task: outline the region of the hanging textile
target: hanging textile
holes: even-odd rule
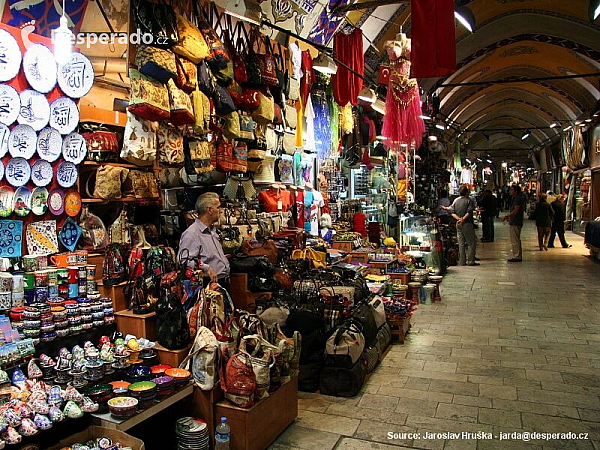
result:
[[[306,106],[304,113],[305,123],[306,123],[304,135],[304,150],[307,151],[312,152],[316,151],[315,138],[315,125],[314,123],[315,115],[312,102],[312,97],[310,93],[307,99]]]
[[[362,75],[364,71],[363,36],[362,30],[356,28],[353,32],[347,35],[341,30],[335,35],[333,48],[337,60],[349,67],[358,73]],[[340,105],[345,105],[349,103],[356,106],[358,102],[358,95],[363,86],[363,79],[350,71],[341,64],[338,64],[337,74],[333,75],[331,79],[334,99]]]
[[[336,102],[328,102],[330,108],[331,128],[331,136],[332,152],[336,152],[339,147],[340,138],[339,133],[339,108]]]
[[[386,42],[386,47],[390,60],[390,74],[388,90],[386,101],[386,113],[383,126],[382,133],[386,140],[386,145],[390,148],[399,149],[402,143],[409,146],[413,145],[418,148],[421,144],[422,136],[425,131],[424,121],[421,117],[421,110],[419,88],[416,80],[409,77],[411,62],[410,40],[402,33],[396,36],[396,40]]]
[[[304,144],[303,140],[304,118],[304,114],[302,106],[299,102],[296,102],[297,114],[296,140],[295,146],[301,150]]]
[[[315,145],[319,160],[323,161],[330,156],[332,147],[332,122],[330,114],[330,110],[327,99],[324,95],[320,96],[315,95],[314,98],[313,108],[314,112],[314,127]]]
[[[290,59],[292,64],[293,72],[292,76],[298,80],[302,80],[301,79],[303,75],[302,70],[302,52],[298,46],[297,42],[291,42],[289,45]]]
[[[308,50],[304,50],[302,53],[302,71],[303,75],[300,81],[300,88],[302,105],[305,106],[310,92],[313,84],[315,80],[315,76],[312,63],[312,58]]]
[[[413,60],[411,76],[415,78],[421,78],[438,77],[448,75],[456,71],[456,41],[455,37],[454,0],[411,0],[411,37],[413,37],[415,58]]]

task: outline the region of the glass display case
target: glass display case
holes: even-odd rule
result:
[[[416,261],[415,266],[418,268],[425,268],[429,269],[430,273],[441,274],[445,271],[439,232],[432,216],[422,216],[406,217],[402,216],[400,220],[400,245],[403,253],[408,254],[414,257]]]

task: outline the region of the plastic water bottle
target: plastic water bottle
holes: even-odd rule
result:
[[[229,426],[227,423],[227,417],[221,417],[221,423],[217,427],[215,433],[215,450],[229,450],[230,446],[230,435],[231,431]]]

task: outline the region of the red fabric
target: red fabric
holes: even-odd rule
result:
[[[418,78],[438,77],[448,75],[456,71],[456,45],[454,11],[454,0],[411,0],[411,29],[412,47],[415,57],[412,58],[411,77]]]
[[[303,74],[300,84],[300,91],[303,108],[307,104],[307,100],[311,90],[312,85],[315,81],[315,76],[312,63],[312,59],[309,51],[305,49],[302,53],[302,64],[301,66]]]
[[[340,31],[334,37],[334,52],[336,59],[360,74],[364,74],[363,35],[361,29],[356,28],[351,34],[347,35]],[[332,76],[333,95],[336,102],[341,106],[345,106],[349,103],[354,106],[358,104],[358,95],[363,86],[363,79],[354,74],[340,64],[338,64],[337,74]]]
[[[304,229],[304,191],[298,190],[295,195],[296,204],[297,210],[296,224],[297,228]]]
[[[281,211],[286,212],[291,209],[293,200],[290,192],[281,190],[275,191],[269,189],[259,193],[258,198],[259,202],[263,205],[264,210],[267,212],[277,212]],[[282,209],[278,209],[278,204],[280,201],[282,205]]]

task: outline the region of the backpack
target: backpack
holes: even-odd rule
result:
[[[225,394],[226,399],[235,405],[241,407],[251,407],[254,403],[254,395],[256,388],[256,376],[253,370],[249,355],[240,352],[230,357],[224,370],[222,365],[220,365],[220,372],[221,386]]]
[[[184,368],[190,371],[194,379],[194,383],[203,390],[211,390],[216,384],[218,379],[217,375],[218,353],[219,348],[217,340],[214,334],[207,327],[200,327],[197,333],[193,344],[188,354],[179,367]]]
[[[170,350],[178,350],[186,347],[189,342],[189,329],[186,316],[180,301],[176,294],[165,293],[165,295],[161,295],[155,307],[157,323],[156,332],[157,341],[163,346]]]
[[[124,253],[123,248],[119,243],[112,243],[107,246],[104,260],[102,270],[103,284],[108,285],[113,285],[118,284],[126,280],[127,277]]]

